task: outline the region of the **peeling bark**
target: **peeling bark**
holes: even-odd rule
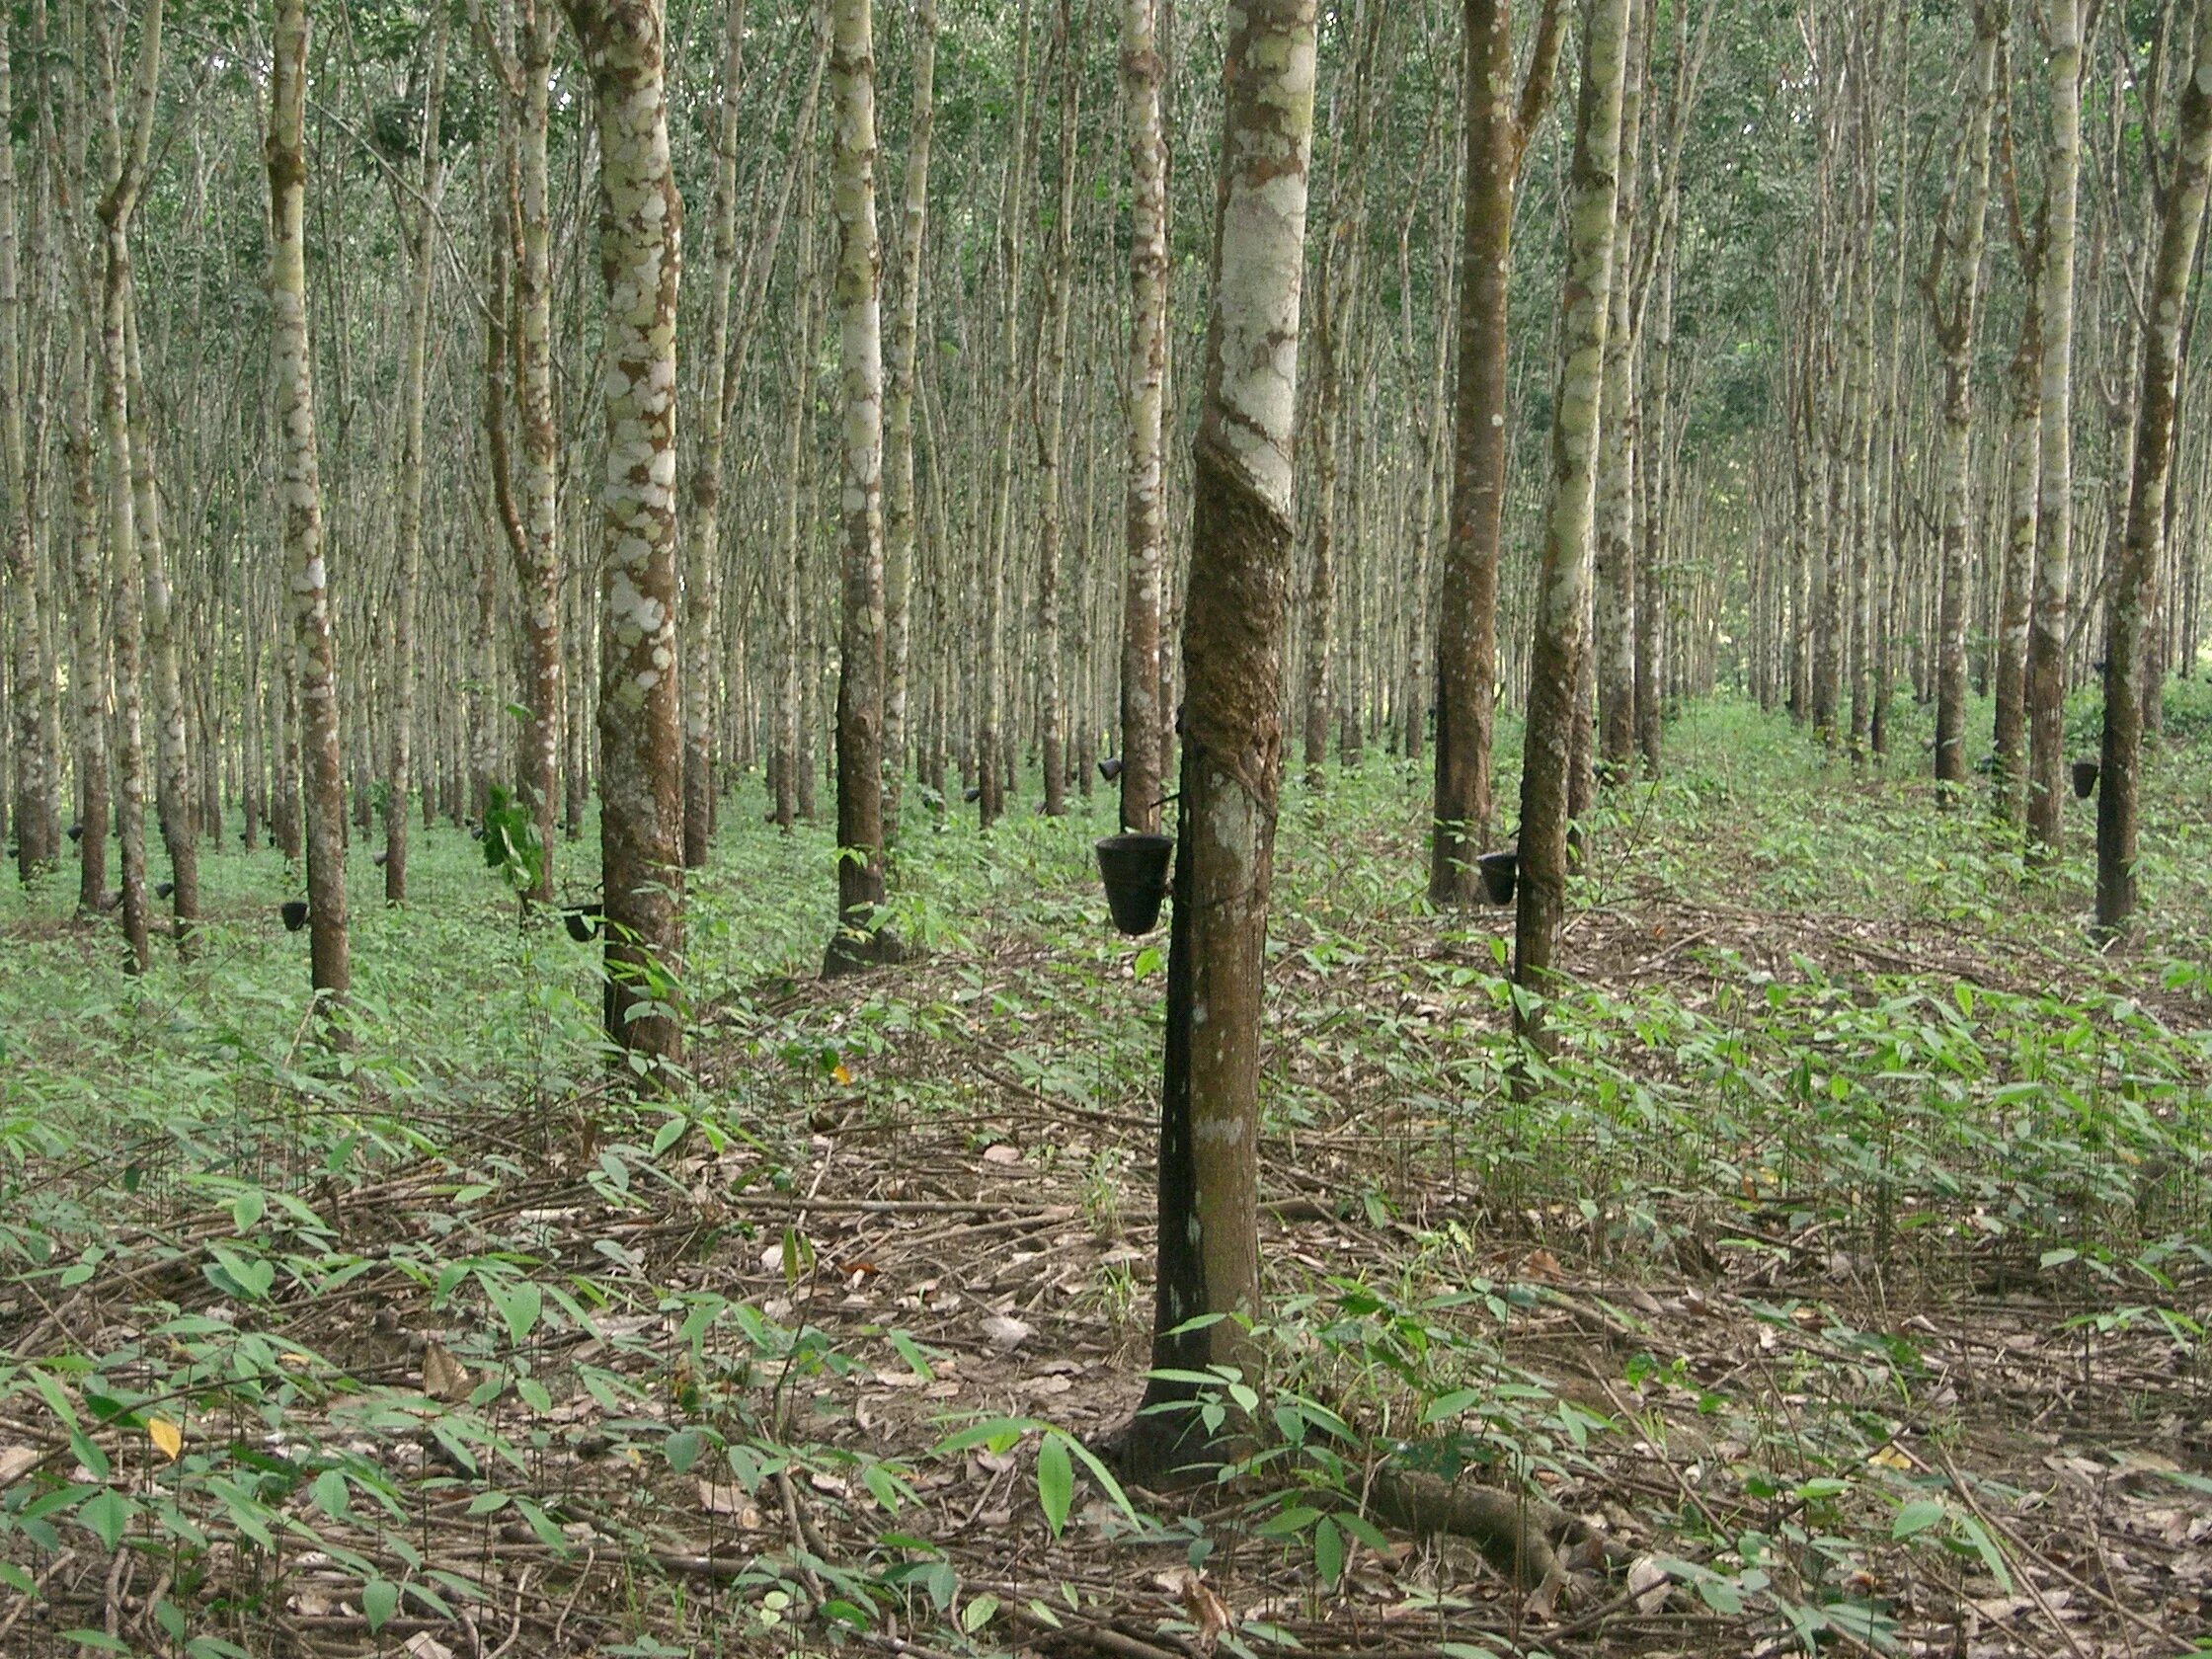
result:
[[[312,986],[326,1014],[350,993],[350,950],[344,870],[344,790],[335,655],[327,582],[304,256],[306,64],[309,29],[306,0],[276,0],[270,120],[266,149],[274,233],[271,288],[277,428],[277,508],[285,556],[304,803]]]
[[[2183,85],[2166,210],[2150,293],[2142,360],[2140,409],[2125,530],[2108,597],[2103,725],[2097,798],[2097,928],[2107,937],[2117,937],[2135,924],[2140,903],[2137,871],[2140,766],[2146,703],[2159,697],[2162,687],[2150,672],[2156,659],[2149,634],[2156,623],[2183,336],[2183,313],[2212,173],[2212,5],[2199,5],[2192,64]]]
[[[682,764],[676,620],[676,306],[680,268],[681,205],[671,166],[664,62],[664,18],[660,0],[564,0],[590,76],[599,151],[599,257],[606,301],[603,396],[606,439],[601,508],[601,676],[598,716],[608,1038],[647,1070],[680,1062],[683,1030],[675,984],[682,948]]]

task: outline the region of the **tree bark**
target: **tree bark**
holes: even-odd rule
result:
[[[590,78],[599,150],[599,259],[606,299],[603,397],[607,438],[601,509],[601,659],[598,725],[608,1038],[649,1073],[681,1061],[683,1024],[674,999],[682,946],[682,764],[676,620],[676,306],[680,268],[681,203],[671,165],[664,61],[664,17],[660,0],[564,0]]]
[[[1282,654],[1294,543],[1293,451],[1300,301],[1314,82],[1314,0],[1250,0],[1227,15],[1224,126],[1206,387],[1196,447],[1196,520],[1187,606],[1181,823],[1171,939],[1158,1176],[1159,1220],[1153,1367],[1198,1369],[1243,1357],[1242,1319],[1258,1315],[1257,1153],[1260,1024],[1273,844],[1283,759]],[[1140,1414],[1131,1433],[1132,1462],[1147,1471],[1173,1466],[1186,1422]],[[1153,1377],[1146,1402],[1188,1401],[1191,1386]],[[1209,1313],[1224,1316],[1193,1330],[1189,1322]]]
[[[740,106],[746,12],[744,0],[729,0],[725,24],[725,47],[715,131],[707,340],[704,345],[706,382],[700,401],[702,428],[687,503],[684,542],[683,732],[684,746],[683,861],[687,869],[704,868],[710,854],[717,791],[714,767],[715,675],[712,671],[720,559],[720,508],[725,469],[732,286],[736,275]]]
[[[2072,520],[2072,363],[2077,207],[2080,166],[2084,14],[2091,0],[2049,0],[2050,136],[2045,163],[2046,203],[2041,264],[2039,487],[2036,557],[2026,680],[2028,728],[2028,825],[2031,849],[2042,858],[2057,855],[2063,827],[2064,709],[2070,603]]]
[[[885,403],[886,640],[884,840],[887,847],[897,844],[909,734],[908,710],[912,576],[916,546],[916,521],[913,432],[919,308],[934,114],[933,94],[937,18],[937,0],[915,0],[912,86],[900,229],[900,278],[888,352],[889,381]]]
[[[881,345],[881,258],[875,200],[876,135],[872,0],[834,0],[830,74],[835,111],[831,199],[840,234],[834,292],[840,332],[842,430],[841,532],[842,619],[836,715],[838,925],[826,954],[824,974],[836,977],[903,954],[878,912],[885,899],[882,722],[885,659],[882,490],[883,435],[883,368]]]
[[[1164,790],[1160,737],[1160,648],[1162,569],[1165,553],[1163,406],[1166,359],[1167,260],[1164,141],[1162,131],[1162,66],[1156,34],[1158,0],[1124,0],[1122,22],[1122,85],[1132,178],[1130,266],[1131,321],[1127,369],[1124,608],[1121,638],[1120,748],[1120,823],[1126,830],[1157,832]]]
[[[1525,1038],[1542,1041],[1541,998],[1548,994],[1564,913],[1574,728],[1585,720],[1579,681],[1587,657],[1595,469],[1615,255],[1615,218],[1629,0],[1593,0],[1587,19],[1570,191],[1568,260],[1561,296],[1562,363],[1556,390],[1542,552],[1537,580],[1518,864],[1515,975],[1525,994],[1516,1001],[1516,1025]]]
[[[31,391],[23,372],[23,307],[20,294],[14,143],[0,143],[0,466],[7,496],[5,566],[13,639],[10,672],[12,693],[13,812],[18,877],[27,885],[53,862],[57,854],[51,806],[56,758],[45,743],[45,713],[54,681],[44,651],[45,628],[34,535],[36,479],[29,460],[25,414]],[[0,111],[15,109],[9,28],[0,28]]]
[[[2134,461],[2124,536],[2108,597],[2103,725],[2097,799],[2097,927],[2105,937],[2116,937],[2135,924],[2140,902],[2137,871],[2140,762],[2146,701],[2159,697],[2162,687],[2146,672],[2154,658],[2148,635],[2156,620],[2182,348],[2183,312],[2212,172],[2212,5],[2199,5],[2192,64],[2184,81],[2164,220],[2149,296]]]
[[[306,59],[309,32],[306,0],[276,0],[270,124],[266,147],[274,236],[271,283],[276,415],[279,437],[277,494],[288,586],[306,829],[307,885],[311,932],[311,985],[326,1015],[350,993],[350,951],[344,868],[344,789],[335,653],[327,583],[304,255]]]
[[[1513,60],[1510,0],[1464,0],[1466,154],[1451,503],[1438,621],[1435,802],[1428,894],[1433,905],[1465,908],[1479,901],[1475,855],[1488,845],[1492,816],[1492,762],[1497,679],[1496,609],[1508,430],[1508,310],[1515,192],[1529,133],[1548,97],[1564,22],[1560,0],[1545,0],[1518,112],[1511,98]]]
[[[1956,173],[1936,224],[1934,254],[1924,283],[1944,367],[1941,444],[1939,588],[1935,770],[1939,805],[1951,805],[1969,781],[1964,742],[1967,688],[1966,650],[1973,348],[1980,296],[1984,234],[1991,192],[1996,64],[2002,20],[1994,0],[1977,0],[1963,142]]]
[[[1072,230],[1080,79],[1077,51],[1069,25],[1069,0],[1058,0],[1054,40],[1062,67],[1059,194],[1045,279],[1046,316],[1042,325],[1038,430],[1040,533],[1038,579],[1040,747],[1046,816],[1059,817],[1066,814],[1066,728],[1061,583],[1065,534],[1062,466],[1066,420],[1066,358],[1074,270]]]
[[[433,33],[428,83],[423,103],[416,202],[398,201],[408,262],[408,312],[403,354],[402,450],[397,505],[398,559],[392,620],[392,688],[386,785],[384,885],[387,904],[403,904],[407,897],[408,810],[413,784],[413,723],[419,673],[417,636],[423,551],[424,429],[429,344],[434,283],[434,236],[443,182],[440,139],[448,11],[441,6]]]
[[[984,618],[983,710],[978,737],[981,753],[979,815],[981,825],[988,830],[1004,814],[1006,775],[1000,764],[1007,694],[1005,624],[1008,550],[1012,540],[1014,439],[1021,398],[1019,351],[1024,260],[1028,214],[1026,188],[1031,101],[1032,0],[1021,0],[1013,126],[1005,170],[999,228],[1001,302],[998,365],[1004,377],[1004,406],[992,457],[991,523],[986,537],[983,580]]]

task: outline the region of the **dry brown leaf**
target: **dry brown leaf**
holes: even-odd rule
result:
[[[984,1149],[983,1157],[986,1162],[1002,1166],[1019,1164],[1022,1160],[1022,1154],[1019,1148],[1007,1143],[996,1143]]]
[[[432,1339],[425,1344],[423,1391],[434,1398],[456,1403],[466,1398],[472,1386],[468,1374],[441,1342]]]
[[[1033,1334],[1033,1327],[1021,1319],[1002,1314],[992,1314],[983,1321],[984,1332],[994,1346],[1009,1351],[1018,1347]]]
[[[757,1529],[761,1524],[760,1512],[740,1486],[730,1483],[718,1483],[699,1478],[696,1483],[701,1506],[707,1513],[737,1518],[740,1526],[749,1529]]]
[[[44,1455],[33,1446],[0,1446],[0,1487],[10,1485],[41,1462]]]
[[[418,1631],[407,1639],[402,1649],[411,1659],[453,1659],[452,1649],[426,1631]]]
[[[1232,1620],[1228,1609],[1220,1597],[1199,1574],[1192,1573],[1185,1580],[1181,1594],[1182,1603],[1190,1620],[1197,1627],[1197,1639],[1202,1651],[1213,1652],[1222,1635],[1231,1627]]]

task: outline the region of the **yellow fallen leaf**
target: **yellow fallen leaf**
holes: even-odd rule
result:
[[[1873,1464],[1895,1470],[1908,1471],[1916,1466],[1910,1457],[1893,1445],[1886,1445],[1869,1455],[1868,1462]]]
[[[831,1073],[833,1080],[840,1085],[849,1085],[853,1079],[848,1067],[840,1061],[834,1066]]]
[[[147,1419],[147,1433],[151,1442],[169,1461],[174,1462],[180,1457],[183,1443],[182,1431],[180,1426],[165,1419],[156,1417]]]

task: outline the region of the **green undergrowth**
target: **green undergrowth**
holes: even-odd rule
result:
[[[1208,1529],[1101,1503],[1073,1521],[1078,1487],[1118,1496],[1081,1442],[1045,1417],[945,1418],[918,1441],[865,1452],[835,1426],[850,1387],[889,1353],[926,1379],[934,1356],[901,1329],[808,1318],[815,1242],[745,1194],[788,1193],[806,1168],[814,1117],[857,1090],[874,1118],[959,1121],[985,1077],[1078,1110],[1142,1123],[1155,1089],[1164,936],[1125,942],[1105,929],[1089,842],[1112,828],[1108,795],[1049,822],[1026,800],[988,836],[909,796],[891,919],[919,959],[830,996],[811,985],[834,916],[827,828],[777,834],[750,783],[729,798],[713,864],[689,883],[693,1072],[666,1099],[639,1104],[609,1084],[594,949],[518,907],[457,829],[420,836],[405,909],[386,908],[365,847],[355,848],[352,1048],[334,1053],[307,1020],[306,942],[276,918],[298,884],[275,853],[224,849],[201,864],[208,921],[190,959],[124,979],[112,924],[74,925],[64,873],[0,908],[0,1619],[67,1549],[131,1550],[163,1589],[130,1637],[107,1638],[96,1608],[52,1607],[29,1622],[91,1649],[257,1653],[273,1620],[337,1608],[380,1640],[493,1604],[481,1563],[617,1553],[638,1573],[673,1575],[718,1518],[776,1509],[788,1481],[833,1512],[835,1548],[788,1539],[708,1579],[730,1648],[871,1628],[889,1612],[987,1646],[1015,1613],[925,1535],[915,1493],[980,1452],[1030,1457],[1027,1491],[1052,1536],[1079,1524],[1132,1547],[1293,1551],[1329,1593],[1379,1538],[1361,1498],[1377,1465],[1459,1471],[1534,1491],[1602,1481],[1600,1448],[1665,1429],[1636,1410],[1671,1391],[1727,1431],[1752,1493],[1785,1493],[1793,1533],[1672,1513],[1698,1540],[1667,1569],[1714,1611],[1762,1604],[1809,1643],[1824,1625],[1886,1647],[1882,1612],[1840,1588],[1872,1544],[1938,1548],[1970,1566],[1998,1547],[1973,1515],[1877,1461],[1919,1364],[1885,1311],[2027,1284],[2080,1311],[2156,1327],[2184,1375],[2204,1366],[2199,1288],[2212,1262],[2203,754],[2191,686],[2149,763],[2144,882],[2154,912],[2142,952],[2100,957],[2087,946],[2089,803],[2069,803],[2069,848],[2043,871],[1978,799],[1942,813],[1921,771],[1922,713],[1904,706],[1888,761],[1829,759],[1788,723],[1728,702],[1692,705],[1670,729],[1667,776],[1610,793],[1592,824],[1549,1060],[1523,1056],[1510,1035],[1504,912],[1438,918],[1422,901],[1425,768],[1382,753],[1283,803],[1263,1097],[1270,1195],[1313,1194],[1397,1253],[1347,1273],[1274,1260],[1264,1375],[1219,1377],[1209,1397],[1274,1425],[1253,1503]],[[1751,1317],[1800,1337],[1807,1275],[1856,1300],[1820,1329],[1860,1375],[1850,1409],[1784,1426],[1743,1390],[1697,1377],[1658,1334],[1616,1357],[1617,1396],[1572,1400],[1512,1336],[1549,1295],[1500,1249],[1628,1281],[1717,1275],[1762,1288]],[[1149,1211],[1146,1138],[1093,1150],[1075,1189],[1101,1234]],[[792,1293],[776,1312],[701,1282],[670,1240],[776,1253]],[[702,1616],[643,1598],[600,1652],[663,1652]],[[564,894],[592,891],[590,840],[554,849]],[[1126,1272],[1097,1294],[1134,1324],[1146,1300]]]

